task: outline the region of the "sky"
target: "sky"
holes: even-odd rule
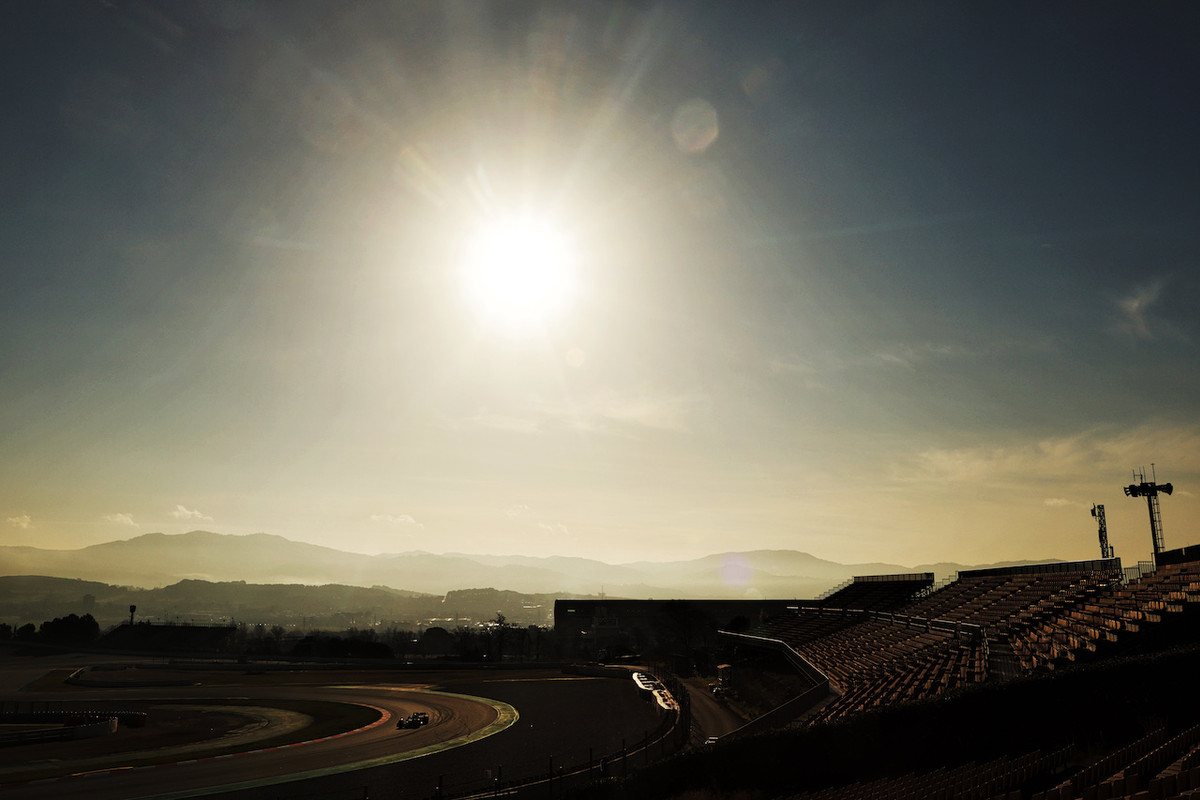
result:
[[[1121,492],[1139,468],[1178,488],[1160,501],[1167,548],[1200,542],[1200,59],[1200,10],[1192,3],[833,2],[787,3],[44,1],[0,5],[0,534],[0,544],[67,549],[154,532],[268,533],[356,552],[454,552],[580,556],[614,562],[681,559],[734,550],[797,549],[834,561],[906,564],[1099,557],[1092,504],[1105,504],[1111,544],[1127,564],[1151,557],[1147,505]]]

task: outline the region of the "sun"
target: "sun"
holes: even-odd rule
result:
[[[527,216],[494,218],[475,230],[466,241],[460,266],[459,278],[465,295],[474,311],[487,323],[496,325],[514,335],[543,330],[562,316],[572,303],[578,290],[574,249],[565,233],[549,220]]]

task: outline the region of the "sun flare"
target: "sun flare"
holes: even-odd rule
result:
[[[488,322],[497,324],[515,334],[541,329],[561,316],[570,305],[577,291],[574,252],[565,233],[546,220],[518,217],[492,220],[475,231],[467,241],[460,270],[460,279],[464,293],[477,313]]]

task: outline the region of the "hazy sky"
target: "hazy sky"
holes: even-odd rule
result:
[[[445,551],[579,555],[613,561],[688,557],[729,550],[790,547],[842,562],[1098,557],[1091,504],[1106,504],[1112,544],[1127,563],[1150,555],[1146,504],[1121,494],[1141,465],[1179,488],[1161,501],[1167,547],[1200,542],[1200,11],[1195,3],[917,3],[47,2],[0,5],[0,516],[4,543],[66,549],[156,531],[264,532],[360,552]],[[569,280],[552,292],[521,272],[514,297],[470,271],[479,229],[494,226]],[[555,236],[550,247],[512,221]]]

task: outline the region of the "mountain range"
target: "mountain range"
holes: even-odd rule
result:
[[[437,554],[418,551],[394,554],[366,555],[295,541],[274,534],[230,535],[203,531],[180,534],[153,533],[73,550],[53,550],[22,546],[0,546],[0,576],[35,575],[77,579],[144,588],[162,587],[182,580],[235,581],[262,584],[338,584],[363,587],[389,587],[396,590],[442,595],[453,590],[486,587],[526,593],[557,593],[639,598],[811,598],[859,575],[934,572],[940,579],[968,566],[951,563],[905,566],[878,562],[842,564],[794,550],[760,550],[715,554],[692,560],[612,564],[590,559],[556,556]]]
[[[382,632],[391,627],[413,630],[434,625],[450,628],[491,620],[502,613],[508,622],[521,626],[552,624],[554,602],[565,595],[524,594],[492,589],[455,590],[442,595],[406,592],[378,586],[369,588],[343,585],[258,584],[241,581],[216,582],[188,579],[159,588],[139,588],[78,579],[38,576],[0,576],[0,622],[15,628],[73,614],[91,614],[104,629],[133,619],[142,622],[174,624],[215,624],[279,625],[289,630],[347,630],[353,628]]]

